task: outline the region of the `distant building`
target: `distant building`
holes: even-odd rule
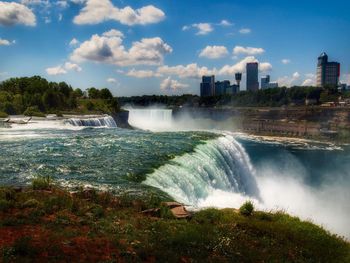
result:
[[[239,72],[235,74],[236,86],[237,86],[236,88],[236,92],[237,94],[240,90],[240,85],[242,78],[242,73]]]
[[[229,90],[230,86],[230,82],[229,80],[225,80],[223,81],[219,81],[215,82],[215,96],[219,96],[227,94],[226,93],[228,88]]]
[[[340,63],[336,62],[328,62],[328,58],[327,54],[324,52],[318,57],[317,74],[317,80],[316,82],[318,87],[323,87],[330,86],[337,87],[339,82],[340,72]]]
[[[202,78],[202,82],[200,85],[200,96],[203,97],[214,96],[215,94],[215,76],[213,75],[211,76],[203,76]]]
[[[277,82],[271,82],[268,84],[268,88],[278,88],[279,86]]]
[[[247,91],[256,91],[259,89],[258,72],[258,63],[254,62],[255,63],[247,63],[246,67],[247,77]]]
[[[261,78],[261,89],[268,89],[269,87],[270,79],[270,75],[266,75],[266,76]]]
[[[265,89],[278,88],[278,83],[276,82],[270,82],[270,75],[266,75],[266,76],[261,78],[261,89]]]

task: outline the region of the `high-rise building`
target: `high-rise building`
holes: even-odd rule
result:
[[[247,77],[247,91],[256,91],[259,89],[258,72],[258,63],[256,62],[252,63],[247,63],[246,67]]]
[[[215,76],[213,75],[211,76],[203,76],[202,78],[202,82],[200,85],[200,96],[203,97],[214,96],[215,94]]]
[[[242,73],[238,72],[239,73],[235,73],[235,75],[236,85],[234,85],[235,87],[233,90],[233,94],[238,93],[240,90],[240,85],[242,78]]]
[[[261,89],[267,89],[269,88],[270,80],[270,75],[266,75],[266,76],[261,78]]]
[[[219,81],[215,82],[215,96],[218,96],[225,95],[227,90],[230,86],[230,82],[229,80],[225,80],[223,81]]]
[[[318,87],[323,87],[330,86],[337,87],[339,82],[340,72],[340,63],[336,62],[328,62],[328,58],[327,54],[324,52],[318,57],[317,74],[317,80],[316,82]]]

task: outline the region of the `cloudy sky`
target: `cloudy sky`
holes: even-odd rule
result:
[[[311,85],[315,83],[316,60],[318,55],[324,51],[328,53],[330,59],[341,63],[341,80],[350,84],[350,1],[346,0],[327,1],[323,0],[292,1],[286,0],[252,0],[248,1],[234,0],[48,0],[28,0],[0,1],[0,81],[10,77],[40,75],[52,81],[65,81],[76,87],[84,89],[91,87],[108,87],[117,95],[168,94],[199,93],[200,77],[204,74],[215,74],[218,80],[228,79],[232,81],[234,72],[244,71],[246,62],[256,61],[260,62],[260,75],[270,74],[273,81],[278,81],[280,85]]]

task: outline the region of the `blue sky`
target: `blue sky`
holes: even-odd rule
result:
[[[260,61],[260,76],[270,74],[273,81],[278,81],[280,85],[311,85],[315,83],[316,60],[318,55],[324,51],[328,53],[330,60],[341,62],[341,80],[350,84],[350,1],[345,0],[327,1],[322,0],[290,1],[272,0],[266,1],[256,0],[246,1],[224,0],[155,0],[151,1],[105,0],[20,0],[16,1],[0,1],[0,81],[10,77],[40,75],[52,81],[66,81],[74,87],[85,89],[93,86],[98,88],[109,87],[115,95],[123,96],[149,94],[169,94],[198,93],[201,74],[215,74],[218,80],[228,79],[233,81],[233,73],[244,70],[245,62]]]

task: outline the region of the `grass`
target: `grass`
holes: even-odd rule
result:
[[[34,180],[31,188],[22,189],[0,188],[0,262],[66,262],[199,262],[350,262],[350,245],[343,239],[328,232],[320,227],[282,212],[272,212],[253,211],[248,203],[244,204],[245,210],[251,211],[248,216],[233,209],[216,210],[212,208],[196,212],[190,220],[175,220],[168,208],[161,206],[161,199],[151,195],[147,198],[126,196],[116,197],[109,193],[81,189],[75,193],[70,193],[53,185],[50,180],[38,181]],[[144,216],[140,211],[152,207],[160,207],[159,217]]]

